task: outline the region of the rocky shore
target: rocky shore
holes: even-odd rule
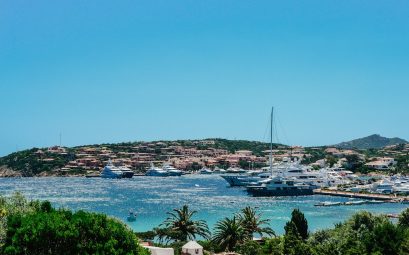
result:
[[[40,173],[36,175],[24,175],[20,172],[11,169],[5,166],[0,166],[0,178],[4,178],[21,177],[79,177],[86,176],[83,174],[71,174],[57,170],[47,172],[45,171]]]
[[[22,174],[19,172],[13,170],[4,166],[0,166],[0,177],[22,177]]]

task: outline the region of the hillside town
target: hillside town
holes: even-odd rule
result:
[[[52,170],[58,172],[69,172],[73,170],[84,170],[90,172],[100,171],[110,159],[116,165],[124,165],[137,172],[142,172],[152,164],[159,166],[163,164],[168,163],[179,169],[187,171],[197,170],[203,167],[211,168],[220,167],[237,167],[249,169],[268,165],[269,150],[264,150],[257,154],[250,150],[240,150],[230,151],[226,149],[217,148],[215,140],[195,140],[186,145],[177,141],[169,142],[153,142],[119,145],[106,145],[84,146],[73,148],[55,146],[45,149],[37,149],[34,154],[44,163],[51,163],[56,160],[56,156],[70,158],[62,167]],[[308,164],[312,167],[324,167],[332,162],[351,169],[351,159],[359,162],[369,169],[384,171],[389,170],[396,166],[398,162],[396,158],[407,156],[409,152],[409,144],[388,146],[377,151],[377,156],[368,156],[365,150],[341,149],[333,147],[313,147],[307,148],[300,146],[283,146],[277,145],[272,152],[275,161],[280,161],[288,159],[301,159],[305,160],[312,159],[314,151],[321,152],[322,157]]]

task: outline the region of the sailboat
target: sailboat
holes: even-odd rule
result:
[[[272,144],[272,132],[271,134],[270,153],[269,164],[269,168],[263,168],[260,170],[250,171],[246,172],[244,171],[239,173],[222,175],[220,176],[232,187],[237,186],[241,186],[243,187],[257,183],[260,181],[267,179],[274,175],[273,170]],[[271,117],[272,118],[273,118],[273,110],[272,108]],[[272,121],[273,121],[271,118],[271,133],[272,131]]]
[[[273,168],[273,157],[272,153],[273,145],[273,127],[274,107],[272,107],[271,114],[270,140],[269,168],[271,175],[271,177],[264,180],[260,181],[256,184],[247,186],[247,192],[254,196],[294,196],[309,195],[313,195],[313,189],[317,186],[301,183],[296,183],[294,180],[283,177],[283,173],[278,172],[277,175],[274,175]]]

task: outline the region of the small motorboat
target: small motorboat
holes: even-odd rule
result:
[[[136,214],[132,211],[134,210],[130,210],[129,213],[128,218],[127,216],[127,220],[128,222],[132,222],[136,221]]]
[[[395,219],[400,217],[398,216],[400,215],[391,213],[386,215],[389,219],[390,218]]]
[[[199,174],[206,174],[204,175],[208,174],[212,174],[214,172],[210,169],[206,168],[203,167],[200,171],[199,169]]]
[[[377,200],[369,200],[365,203],[370,204],[380,204],[385,203],[385,201]]]
[[[325,206],[323,207],[328,206],[338,206],[342,204],[341,202],[320,202],[320,203],[313,205],[316,206]]]
[[[345,202],[344,205],[361,205],[366,203],[366,201],[348,201],[350,202]]]

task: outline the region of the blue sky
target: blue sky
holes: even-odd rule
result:
[[[276,108],[279,141],[289,144],[312,145],[325,145],[377,133],[390,137],[396,136],[409,139],[409,26],[409,1],[319,1],[315,0],[295,1],[195,1],[191,0],[173,1],[62,1],[41,0],[37,1],[2,0],[0,4],[0,155],[27,148],[48,146],[58,144],[60,131],[63,144],[68,146],[109,142],[168,139],[191,139],[213,137],[237,139],[267,140],[266,130],[271,106]]]

